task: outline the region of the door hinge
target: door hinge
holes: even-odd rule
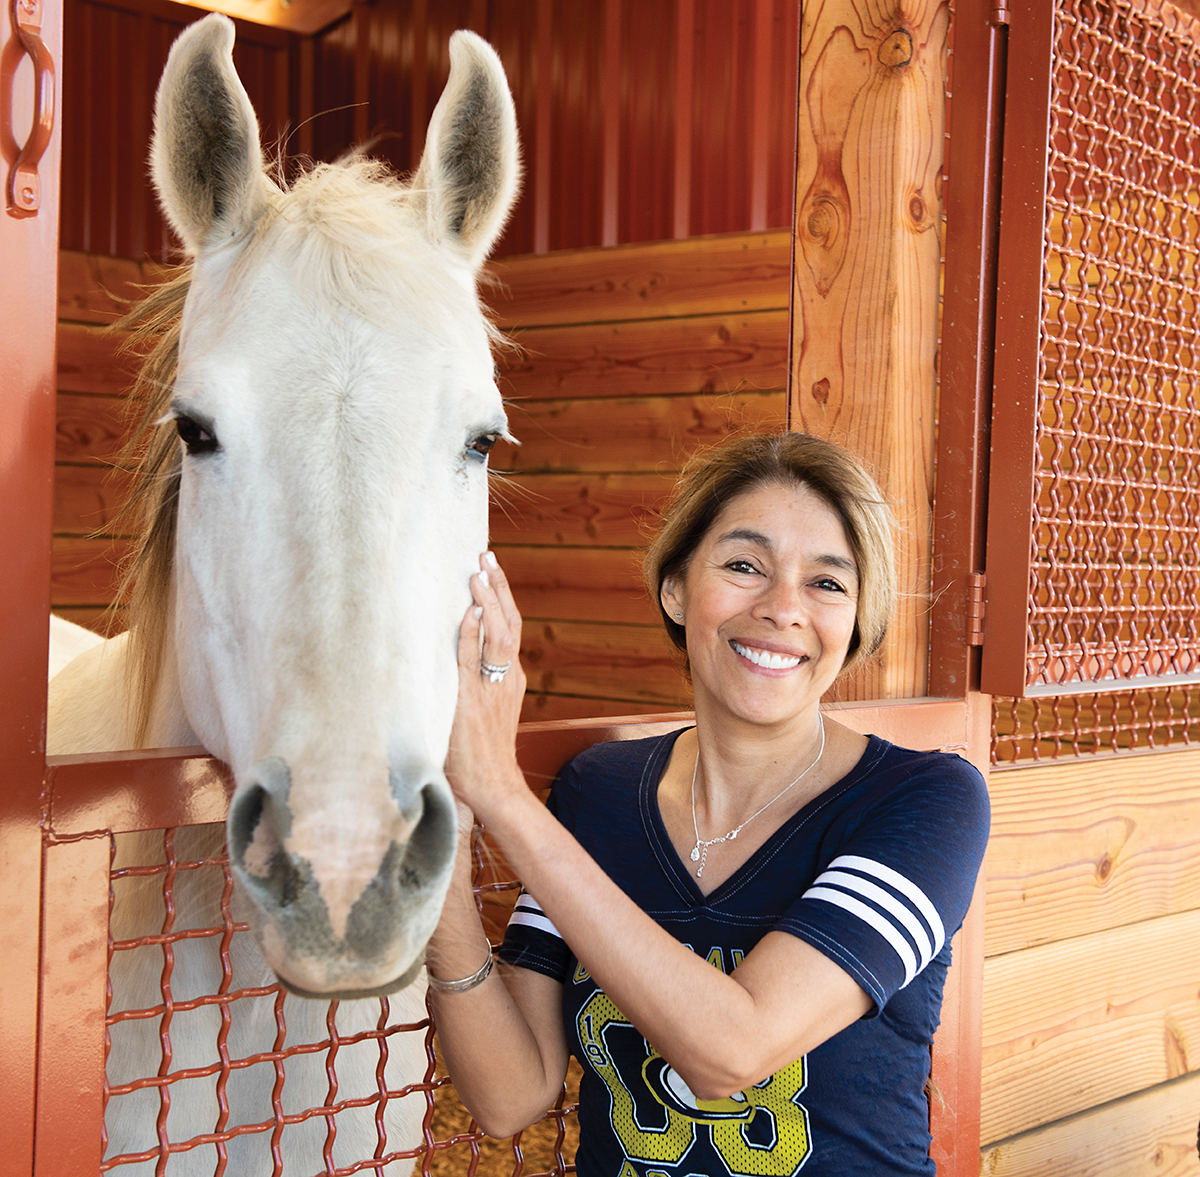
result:
[[[995,26],[1007,26],[1009,23],[1009,9],[1006,0],[994,0],[991,13],[991,23]]]
[[[968,591],[967,614],[967,636],[966,641],[968,646],[983,646],[983,627],[986,605],[985,599],[986,575],[981,573],[971,573],[967,579]]]

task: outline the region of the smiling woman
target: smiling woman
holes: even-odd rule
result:
[[[441,1042],[460,1095],[486,1130],[503,1135],[532,1121],[554,1099],[570,1053],[583,1065],[577,1168],[582,1177],[663,1175],[934,1174],[924,1091],[952,938],[969,904],[989,829],[987,793],[978,772],[954,755],[908,751],[823,718],[819,701],[839,675],[871,655],[883,639],[892,595],[891,515],[873,481],[849,454],[817,438],[790,434],[742,438],[695,460],[646,559],[647,580],[672,638],[686,656],[695,698],[696,727],[650,739],[594,746],[563,770],[544,809],[524,785],[512,751],[523,680],[519,665],[497,682],[480,669],[516,658],[521,623],[500,567],[486,554],[461,631],[459,705],[447,773],[457,796],[485,825],[525,884],[495,970],[478,959],[482,933],[470,891],[465,842],[429,960]]]

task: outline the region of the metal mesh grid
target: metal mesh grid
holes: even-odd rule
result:
[[[1200,745],[1200,686],[1185,686],[1144,691],[1100,692],[1026,698],[996,698],[993,703],[992,764],[999,766],[1015,763]]]
[[[291,1133],[307,1132],[304,1172],[336,1177],[357,1173],[419,1173],[431,1177],[560,1177],[571,1172],[577,1124],[567,1088],[541,1122],[504,1143],[485,1137],[460,1103],[438,1061],[435,1028],[423,1002],[415,1019],[403,1020],[396,997],[371,1002],[370,1024],[346,1030],[339,1002],[313,1003],[290,996],[276,983],[246,984],[239,974],[239,945],[249,944],[248,925],[236,919],[232,876],[218,827],[190,827],[112,839],[105,1101],[105,1171],[128,1177],[134,1173],[171,1174],[171,1157],[206,1149],[215,1176],[244,1171],[297,1177]],[[491,942],[501,938],[518,887],[499,859],[476,839],[476,898]],[[231,1050],[231,1027],[254,1012],[270,1026],[262,1050]],[[370,1050],[370,1090],[347,1090],[338,1056]],[[293,1068],[320,1069],[322,1097],[296,1105]],[[204,1042],[181,1051],[181,1025],[200,1011],[209,1014]],[[143,1125],[141,1147],[108,1140],[108,1124],[132,1120]],[[355,1116],[358,1151],[363,1154],[364,1116],[370,1143],[364,1155],[349,1155],[341,1134]],[[253,1074],[258,1096],[238,1109],[233,1087]],[[400,1053],[408,1054],[408,1081],[398,1082],[389,1064]],[[198,979],[196,948],[220,964]],[[144,934],[122,935],[134,908]],[[135,970],[120,967],[138,953],[155,955]],[[156,931],[144,931],[148,907],[153,907]],[[259,1154],[249,1163],[244,1146],[256,1140]],[[133,1036],[114,1050],[114,1037],[132,1030]],[[130,1116],[120,1117],[120,1102],[130,1101]],[[308,1025],[297,1034],[297,1012]],[[398,1134],[396,1120],[410,1125]],[[209,1117],[198,1131],[197,1116]],[[143,1139],[151,1122],[153,1140]]]
[[[1043,314],[1037,431],[1039,459],[1033,508],[1031,602],[1026,680],[1031,686],[1127,680],[1145,676],[1200,676],[1200,347],[1196,333],[1200,303],[1200,25],[1165,5],[1166,16],[1126,0],[1058,0],[1056,5],[1042,299]]]

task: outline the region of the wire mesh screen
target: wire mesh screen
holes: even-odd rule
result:
[[[1200,745],[1200,686],[1194,685],[1138,691],[1098,692],[1025,698],[995,698],[993,705],[992,762],[999,766],[1022,762],[1194,746]]]
[[[1033,509],[1031,603],[1025,681],[1049,686],[1164,676],[1200,676],[1200,339],[1200,24],[1155,0],[1057,0],[1052,71],[1042,302],[1042,344],[1036,421],[1038,461]]]
[[[576,1121],[566,1090],[544,1119],[510,1141],[492,1141],[479,1131],[438,1062],[436,1036],[420,983],[386,999],[322,1003],[286,994],[267,970],[238,911],[221,826],[199,826],[114,836],[111,881],[103,1171],[123,1176],[183,1172],[184,1155],[192,1173],[344,1177],[354,1173],[459,1177],[554,1177],[572,1172]],[[500,939],[518,886],[476,842],[476,896],[490,940]]]

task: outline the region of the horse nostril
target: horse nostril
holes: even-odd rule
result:
[[[257,785],[246,786],[234,799],[229,810],[227,827],[231,854],[238,865],[245,865],[247,851],[254,841],[257,828],[263,813],[266,797],[265,790]]]
[[[281,907],[287,907],[295,901],[303,885],[303,880],[300,873],[289,859],[285,858],[281,865],[281,875],[279,883],[280,891],[279,902]]]

